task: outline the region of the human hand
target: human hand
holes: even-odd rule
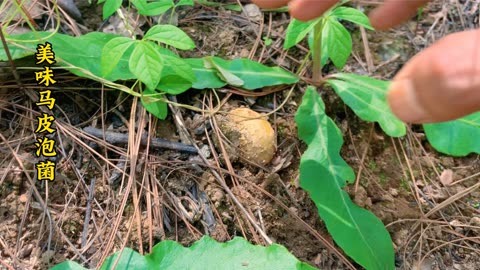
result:
[[[397,25],[407,20],[416,14],[417,9],[430,1],[428,0],[386,0],[383,4],[370,13],[370,19],[373,27],[378,30],[384,30]],[[321,15],[335,4],[339,2],[338,0],[253,0],[253,2],[261,7],[268,8],[275,8],[284,6],[288,4],[290,12],[293,17],[303,21],[307,21],[315,18]]]
[[[480,110],[480,30],[472,30],[449,35],[440,40],[411,59],[395,77],[388,93],[388,101],[393,112],[403,121],[413,123],[428,123],[452,120]]]

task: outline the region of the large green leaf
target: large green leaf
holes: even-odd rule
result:
[[[345,7],[341,6],[334,9],[330,14],[335,17],[340,19],[349,21],[366,28],[372,30],[374,30],[370,23],[369,19],[364,13],[357,9],[349,7]]]
[[[78,76],[90,78],[90,73],[96,76],[104,78],[111,81],[133,79],[135,76],[129,71],[128,64],[128,60],[132,52],[132,48],[128,49],[111,72],[107,76],[102,76],[101,62],[102,50],[105,45],[114,38],[118,38],[118,35],[96,32],[92,32],[79,37],[74,37],[62,34],[53,34],[49,32],[29,32],[22,34],[9,36],[9,40],[14,40],[15,45],[11,42],[8,46],[14,60],[34,54],[38,43],[50,42],[56,57],[57,64],[55,65],[66,69]],[[0,61],[6,61],[7,59],[2,45],[0,43]]]
[[[134,50],[129,60],[129,67],[131,72],[150,89],[155,89],[160,82],[163,65],[161,63],[162,58],[160,54],[153,43],[146,41],[136,41]]]
[[[144,39],[149,40],[155,41],[169,45],[182,50],[189,50],[195,48],[195,45],[193,41],[184,31],[177,27],[172,25],[156,25],[149,29],[147,33],[145,34]]]
[[[148,270],[152,269],[181,270],[228,269],[231,270],[268,270],[272,269],[285,270],[295,269],[298,270],[310,270],[317,269],[307,264],[301,262],[288,252],[286,248],[280,245],[274,244],[267,247],[252,245],[244,239],[237,237],[230,241],[225,243],[219,243],[207,236],[204,236],[190,247],[186,248],[176,242],[168,240],[161,242],[154,247],[151,254],[142,256],[131,249],[127,248],[107,258],[101,268],[103,270],[112,270],[119,255],[120,258],[114,269],[143,269]],[[66,270],[71,268],[59,268],[58,266],[53,270]]]
[[[175,6],[173,0],[168,0],[154,1],[154,2],[147,0],[130,0],[141,15],[150,16],[156,16],[164,13],[169,9]]]
[[[471,153],[475,153],[480,154],[480,111],[463,118],[448,122],[433,124],[427,124],[423,125],[427,138],[432,146],[437,150],[443,153],[455,156],[465,156]]]
[[[222,81],[217,75],[217,71],[213,69],[205,67],[203,58],[189,58],[184,60],[192,67],[196,79],[193,83],[192,88],[199,89],[220,88],[226,85],[226,82]]]
[[[163,64],[162,77],[159,83],[156,88],[164,92],[174,95],[176,95],[184,92],[192,87],[192,83],[196,80],[195,75],[189,63],[175,54],[171,51],[165,48],[157,47],[162,59]]]
[[[218,66],[224,71],[226,71],[234,75],[243,81],[242,88],[250,90],[262,88],[267,86],[271,86],[285,84],[292,84],[298,82],[298,78],[293,74],[278,67],[268,67],[254,61],[247,59],[243,59],[226,60],[216,57],[209,57],[210,62],[214,63],[214,68],[218,70]]]
[[[284,45],[284,49],[288,49],[294,46],[306,37],[307,34],[312,31],[315,26],[319,21],[319,19],[312,20],[307,22],[304,22],[294,19],[293,18],[287,28],[286,33]]]
[[[216,70],[219,77],[228,84],[234,86],[240,87],[244,85],[244,81],[229,70],[223,67],[224,65],[219,64],[215,61],[213,57],[207,57],[205,58],[204,59],[204,63],[205,67]]]
[[[321,98],[313,87],[309,87],[304,96],[295,118],[297,124],[299,137],[307,144],[308,148],[301,158],[300,169],[300,186],[307,191],[316,205],[320,216],[324,221],[330,234],[338,245],[351,257],[358,263],[367,269],[394,269],[394,253],[392,241],[382,222],[370,212],[355,205],[343,188],[347,180],[351,181],[355,178],[353,171],[339,155],[340,150],[343,143],[341,132],[332,120],[324,113],[325,107]]]
[[[124,37],[116,37],[107,42],[103,48],[101,58],[101,63],[102,75],[105,76],[111,73],[118,63],[129,47],[131,47],[134,42],[132,39]]]
[[[329,17],[324,20],[322,35],[322,54],[327,54],[334,64],[338,69],[342,69],[351,53],[352,49],[352,42],[350,34],[346,28],[334,17]]]
[[[406,128],[403,122],[396,118],[391,111],[387,103],[386,98],[389,82],[352,74],[339,73],[333,75],[327,82],[350,108],[363,120],[371,122],[378,122],[380,126],[389,136],[398,137],[404,136],[406,133]]]

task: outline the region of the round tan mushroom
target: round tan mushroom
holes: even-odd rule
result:
[[[261,165],[266,165],[271,161],[275,153],[275,134],[273,129],[269,122],[260,114],[248,108],[238,108],[229,112],[226,118],[226,122],[221,125],[228,130],[225,134],[230,134],[234,133],[238,135],[237,138],[228,138],[231,140],[239,140],[235,143],[238,147],[243,157],[252,162]]]

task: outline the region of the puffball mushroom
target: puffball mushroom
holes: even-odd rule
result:
[[[276,151],[275,146],[275,142],[276,140],[274,131],[272,127],[265,117],[258,113],[248,108],[238,108],[230,111],[221,123],[220,127],[225,135],[240,151],[240,155],[252,162],[261,165],[266,165],[271,161]]]

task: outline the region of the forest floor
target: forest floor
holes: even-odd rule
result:
[[[267,117],[275,130],[277,151],[272,162],[265,166],[256,166],[217,147],[222,139],[215,122],[217,118],[180,107],[172,107],[167,120],[161,121],[145,112],[138,99],[120,92],[105,88],[99,83],[79,78],[65,71],[57,74],[59,90],[55,94],[61,116],[56,119],[61,125],[57,179],[52,182],[36,182],[33,187],[27,179],[34,176],[33,120],[35,116],[34,101],[25,93],[18,91],[12,78],[0,81],[0,157],[0,269],[46,269],[65,260],[74,260],[92,268],[105,256],[125,245],[146,254],[160,240],[171,239],[187,246],[207,233],[220,242],[241,236],[256,244],[266,245],[266,240],[250,222],[254,219],[270,239],[284,246],[297,257],[321,269],[346,269],[345,262],[323,245],[324,240],[334,244],[307,193],[299,187],[299,159],[306,147],[298,138],[294,118],[306,84],[301,81],[289,97],[287,87],[248,92],[229,87],[206,91],[191,90],[175,97],[177,102],[206,110],[218,104],[216,93],[223,104],[222,111],[244,106],[261,113],[276,111]],[[428,144],[421,126],[410,126],[406,138],[390,138],[375,124],[363,122],[327,87],[319,90],[326,103],[327,113],[341,129],[345,142],[341,155],[355,169],[357,180],[346,189],[357,204],[370,210],[384,222],[394,241],[397,269],[480,269],[480,190],[468,189],[480,180],[480,159],[478,155],[456,158],[439,154]],[[288,12],[260,12],[242,2],[245,11],[241,12],[199,4],[179,10],[171,18],[197,43],[197,49],[180,54],[188,58],[215,55],[228,59],[247,57],[270,66],[280,66],[289,71],[309,77],[311,68],[300,65],[307,54],[307,44],[303,43],[288,51],[283,50],[283,40],[289,20]],[[403,25],[388,32],[361,31],[353,25],[347,25],[353,36],[353,55],[343,70],[388,80],[414,55],[448,34],[477,27],[479,18],[478,1],[449,0],[430,2],[419,15]],[[86,135],[82,128],[89,126],[125,134],[131,124],[141,127],[151,137],[186,143],[191,139],[204,149],[208,157],[207,165],[196,155],[179,151],[144,147],[132,135],[122,144],[114,144]],[[64,12],[60,31],[74,36],[95,31],[108,31],[121,34],[126,30],[117,15],[102,22],[102,6],[88,1],[75,1],[83,19],[79,22]],[[48,8],[38,4],[40,15],[33,16],[39,27],[47,27]],[[33,196],[34,191],[40,193],[47,205],[51,220]],[[151,21],[131,15],[141,31],[145,31]],[[211,170],[221,171],[229,192],[219,184]],[[197,210],[211,208],[210,219]],[[24,82],[27,87],[35,85],[26,74]],[[332,72],[335,68],[328,64],[324,72]],[[123,7],[124,14],[130,15],[133,10]],[[14,26],[21,30],[21,20]],[[182,132],[182,122],[189,132]],[[85,223],[86,213],[90,213],[90,219]],[[248,212],[248,218],[239,205]]]

